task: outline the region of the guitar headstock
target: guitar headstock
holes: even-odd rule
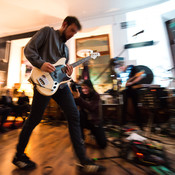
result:
[[[100,53],[98,52],[92,52],[94,53],[90,53],[92,54],[90,55],[92,59],[95,59],[100,56]]]

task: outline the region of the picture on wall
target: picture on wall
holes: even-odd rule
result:
[[[1,71],[0,69],[0,87],[1,89],[4,85],[6,81],[6,73],[7,75],[6,71]]]
[[[9,57],[10,51],[10,47],[11,43],[9,42],[3,42],[1,46],[3,46],[0,49],[0,87],[5,87],[7,85],[7,81],[8,67]]]
[[[165,22],[168,35],[170,47],[173,58],[174,65],[175,63],[175,18],[170,20],[169,20]]]
[[[97,79],[98,75],[103,71],[106,66],[108,66],[110,59],[110,53],[109,40],[109,36],[108,34],[104,34],[102,35],[93,36],[82,38],[76,39],[76,57],[77,61],[81,59],[77,54],[78,51],[83,50],[89,49],[100,53],[100,57],[98,57],[94,60],[95,59],[90,59],[88,63],[89,72],[90,74],[90,78],[93,83],[94,84],[98,85],[99,84],[107,84],[111,83],[110,74],[110,69],[105,70],[105,74],[104,72],[102,76]],[[84,66],[82,65],[76,69],[76,74],[80,76],[81,76],[84,68]]]

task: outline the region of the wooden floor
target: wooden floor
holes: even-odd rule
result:
[[[0,135],[0,175],[45,175],[49,174],[54,175],[76,175],[80,173],[77,170],[75,165],[76,161],[75,157],[73,153],[71,143],[69,137],[67,126],[66,124],[61,124],[57,126],[43,124],[39,124],[34,130],[27,148],[26,151],[27,155],[30,155],[30,158],[37,163],[37,169],[29,171],[20,170],[13,165],[11,161],[14,155],[19,133],[21,132],[21,128],[12,130]],[[146,172],[132,164],[123,159],[110,159],[106,160],[100,160],[96,163],[106,166],[107,170],[101,174],[108,175],[128,175],[127,170],[136,175],[145,175]],[[89,136],[88,137],[85,143],[86,145],[87,155],[92,158],[99,157],[118,156],[119,149],[113,146],[109,143],[107,148],[104,150],[100,150],[96,145],[94,139]],[[174,158],[173,151],[170,150],[171,158]],[[175,143],[174,140],[170,143]],[[173,147],[171,150],[175,148]]]

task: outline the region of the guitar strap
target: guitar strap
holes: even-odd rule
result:
[[[34,85],[35,87],[37,87],[35,86],[40,84],[37,84],[33,81],[31,77],[27,80]]]

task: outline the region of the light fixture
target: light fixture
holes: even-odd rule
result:
[[[82,49],[78,51],[77,52],[77,56],[81,57],[82,58],[86,57],[93,53],[93,50],[87,49]]]

